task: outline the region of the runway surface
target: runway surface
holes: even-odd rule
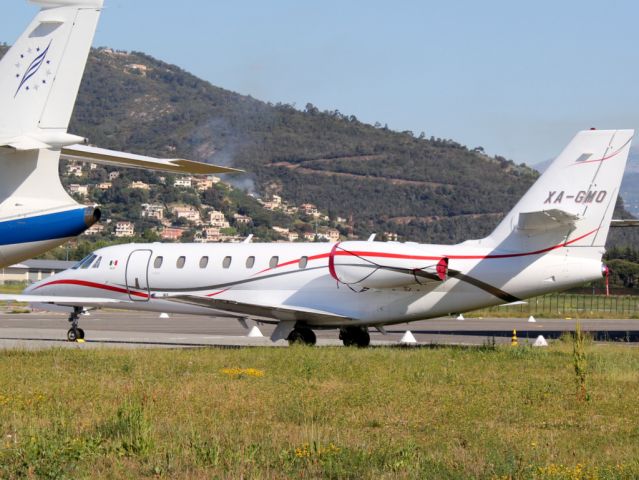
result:
[[[159,318],[157,314],[116,311],[97,311],[81,317],[80,325],[86,332],[86,343],[71,343],[66,341],[66,333],[69,327],[65,314],[58,313],[0,314],[0,349],[18,348],[23,349],[39,349],[55,347],[86,348],[177,348],[199,347],[288,346],[286,341],[272,342],[268,338],[274,329],[273,325],[259,325],[264,338],[249,338],[245,329],[235,319],[181,315],[174,315],[167,319]],[[530,323],[525,319],[470,319],[440,318],[431,320],[388,326],[384,335],[371,328],[371,344],[375,346],[397,345],[406,330],[411,330],[420,345],[473,345],[510,343],[512,332],[516,328],[520,343],[532,342],[540,334],[550,341],[575,328],[575,320],[553,319],[538,319],[536,323]],[[596,341],[612,341],[639,342],[639,320],[605,320],[580,320],[582,330],[591,331]],[[318,346],[342,345],[336,330],[317,330]]]

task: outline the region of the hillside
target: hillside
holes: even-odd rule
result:
[[[226,179],[266,199],[276,193],[292,205],[314,203],[332,219],[348,219],[346,229],[363,238],[373,232],[396,232],[400,239],[448,243],[487,234],[537,177],[534,170],[499,157],[488,157],[480,148],[470,149],[454,142],[406,132],[394,132],[380,124],[368,125],[337,111],[321,112],[309,103],[303,112],[289,105],[272,105],[216,87],[178,68],[142,54],[99,49],[92,51],[78,99],[70,131],[88,137],[92,143],[105,147],[161,156],[179,156],[245,168],[249,174]],[[107,211],[126,218],[132,210],[134,219],[136,206],[116,195],[97,198],[102,202],[112,202]],[[150,184],[159,184],[158,175],[140,172],[123,174],[129,179],[144,179]]]
[[[70,130],[106,147],[123,148],[143,153],[180,156],[219,163],[229,163],[247,170],[251,174],[235,180],[265,197],[276,192],[293,204],[314,203],[334,216],[353,217],[355,232],[363,236],[371,232],[394,231],[404,238],[426,241],[454,242],[465,236],[481,236],[492,228],[506,205],[512,205],[535,178],[534,171],[502,159],[491,158],[450,141],[414,137],[410,132],[398,133],[383,127],[367,125],[337,112],[320,112],[309,104],[304,112],[287,105],[272,105],[215,87],[177,68],[139,53],[114,52],[104,49],[92,52]]]

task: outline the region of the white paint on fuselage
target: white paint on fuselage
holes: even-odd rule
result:
[[[356,323],[372,325],[404,322],[461,312],[509,302],[491,292],[490,287],[518,298],[525,298],[572,287],[601,277],[601,249],[593,247],[562,247],[547,253],[501,258],[482,258],[502,254],[475,241],[451,246],[368,242],[371,251],[384,252],[405,250],[427,256],[450,258],[449,268],[460,272],[489,287],[488,291],[462,279],[449,277],[446,281],[423,286],[415,285],[400,288],[357,291],[337,282],[329,273],[328,260],[333,244],[326,243],[224,244],[130,244],[103,248],[94,253],[101,257],[99,268],[67,270],[34,285],[28,289],[29,293],[45,295],[105,297],[129,301],[112,307],[162,312],[218,315],[219,311],[167,301],[165,297],[178,294],[199,295],[263,306],[314,309],[354,319]],[[148,285],[152,297],[129,295],[128,290],[141,292],[146,290],[146,273],[139,263],[136,271],[130,270],[128,275],[131,285],[137,277],[139,289],[127,287],[126,276],[127,260],[135,250],[151,251],[148,267]],[[310,324],[316,326],[340,326],[338,321]],[[298,263],[301,257],[308,257],[306,268],[301,270]],[[279,257],[278,267],[270,268],[269,263],[274,256]],[[153,264],[158,256],[163,257],[162,267],[156,269]],[[178,268],[177,263],[180,256],[185,256],[184,268]],[[226,256],[232,259],[229,269],[222,266]],[[205,268],[200,268],[200,260],[206,256],[209,262]],[[256,257],[253,266],[247,269],[248,257]]]

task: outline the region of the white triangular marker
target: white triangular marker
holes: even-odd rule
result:
[[[545,339],[542,335],[539,335],[533,344],[533,346],[538,347],[547,347],[548,345],[547,341]]]
[[[461,321],[465,320],[464,316],[462,314],[458,314],[460,315],[455,319]]]
[[[401,344],[415,344],[418,342],[417,341],[411,331],[406,331],[400,341]]]
[[[159,318],[164,318],[162,319],[169,318],[170,318],[168,314],[166,313],[161,313],[159,316]]]
[[[263,337],[263,335],[259,328],[257,326],[253,326],[251,330],[249,332],[247,336],[253,338]]]
[[[528,319],[528,323],[536,323],[536,319],[531,315]]]

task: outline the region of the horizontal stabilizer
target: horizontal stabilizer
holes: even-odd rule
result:
[[[300,320],[318,323],[344,322],[346,320],[353,320],[347,317],[332,313],[310,308],[274,306],[252,304],[201,296],[189,295],[179,295],[170,297],[163,297],[163,300],[173,301],[179,303],[207,307],[218,310],[259,317],[274,318],[283,321],[295,321]]]
[[[0,147],[9,147],[18,151],[23,151],[47,149],[57,150],[68,145],[73,145],[85,140],[84,138],[76,135],[69,134],[65,132],[51,131],[53,132],[38,132],[33,134],[16,136],[7,138],[0,137]]]
[[[8,140],[0,141],[0,147],[9,147],[14,150],[22,151],[35,150],[46,149],[50,147],[48,144],[36,139],[32,138],[28,136],[17,136],[19,137],[14,137]]]
[[[53,296],[19,294],[15,295],[9,294],[0,294],[0,301],[11,301],[28,303],[49,304],[64,306],[72,306],[93,307],[97,308],[118,303],[122,303],[120,300],[107,298],[81,297]]]
[[[78,144],[62,148],[61,155],[64,159],[96,163],[120,167],[136,168],[162,171],[181,174],[199,174],[242,173],[242,170],[199,162],[181,159],[162,159],[94,147]]]
[[[612,219],[611,222],[611,227],[639,227],[639,220],[637,219]]]
[[[567,227],[573,230],[579,217],[578,215],[571,214],[562,210],[555,209],[541,211],[520,213],[517,228],[526,233],[544,232],[550,230]]]

